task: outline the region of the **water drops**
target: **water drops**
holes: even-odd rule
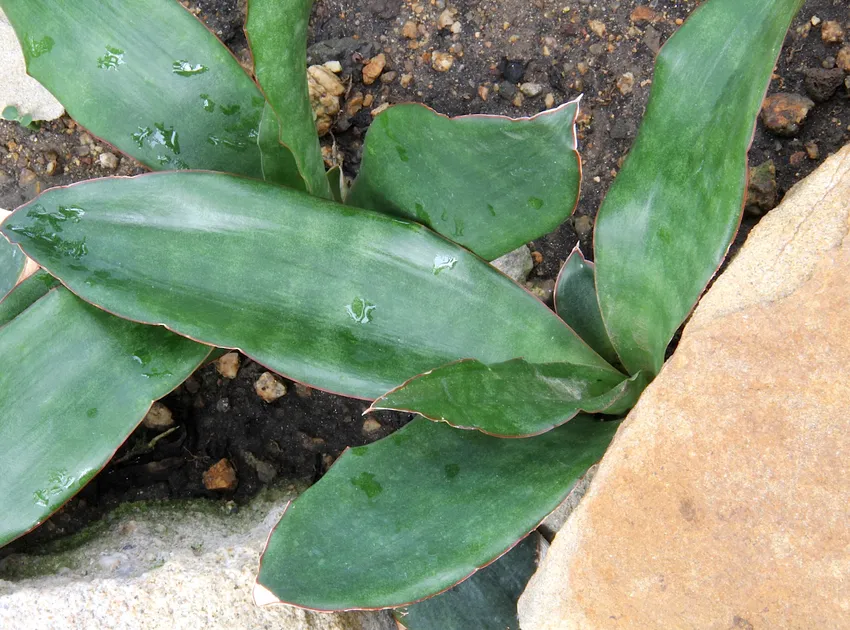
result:
[[[434,257],[433,266],[433,274],[436,275],[445,270],[453,269],[457,263],[457,258],[447,255],[438,255]]]
[[[208,113],[214,113],[216,104],[207,94],[201,94],[200,97],[202,99],[203,107]]]
[[[240,112],[241,106],[237,104],[235,104],[228,106],[220,105],[219,107],[222,113],[227,116],[231,116],[236,114]]]
[[[372,319],[371,313],[376,309],[376,305],[369,302],[363,298],[357,297],[350,304],[345,307],[347,313],[356,323],[369,323]]]
[[[172,127],[167,127],[162,123],[155,123],[153,128],[149,127],[139,127],[137,132],[132,134],[132,138],[141,149],[146,143],[152,148],[163,146],[169,149],[176,154],[180,154],[179,133]]]
[[[156,378],[165,378],[173,376],[173,373],[167,370],[163,369],[156,368],[152,368],[146,372],[141,373],[143,374],[141,375],[147,379]]]
[[[46,36],[38,40],[31,36],[25,36],[26,46],[31,57],[36,58],[48,53],[51,52],[56,42],[51,37]]]
[[[177,169],[186,169],[190,168],[189,164],[183,160],[176,157],[181,151],[178,132],[172,126],[168,127],[163,123],[156,123],[151,127],[138,127],[138,131],[130,135],[139,148],[144,148],[146,144],[150,148],[158,151],[164,148],[169,150],[173,153],[172,157],[164,153],[157,152],[155,158],[160,165],[170,165]]]
[[[186,60],[181,60],[177,61],[173,61],[172,68],[173,73],[185,77],[189,77],[202,74],[208,71],[207,67],[200,64],[193,64]]]
[[[142,366],[146,366],[152,359],[152,355],[151,351],[145,348],[137,349],[132,356],[132,359],[137,363]]]
[[[52,212],[48,212],[42,204],[36,204],[27,213],[27,217],[33,219],[37,222],[42,221],[47,222],[55,231],[62,231],[62,224],[67,221],[74,223],[78,223],[85,214],[85,210],[76,206],[58,206],[56,211]]]
[[[544,201],[537,197],[530,197],[528,200],[528,205],[537,210],[541,209],[544,205]]]
[[[375,475],[367,472],[363,472],[350,480],[351,484],[364,492],[369,499],[373,499],[384,491],[380,483],[375,480]]]
[[[234,140],[214,135],[210,135],[207,139],[208,143],[214,146],[222,146],[239,151],[245,150],[248,146],[246,142],[238,140]]]
[[[65,239],[59,235],[63,230],[63,226],[65,222],[77,223],[85,213],[84,209],[73,206],[59,206],[51,213],[40,204],[36,204],[27,211],[27,218],[33,221],[29,224],[8,226],[9,231],[19,234],[46,248],[50,254],[56,254],[78,260],[88,254],[85,237],[77,240]]]
[[[173,376],[172,372],[162,368],[161,365],[157,365],[158,359],[150,350],[143,348],[135,351],[131,356],[132,360],[144,369],[141,375],[147,379],[167,377]]]
[[[125,64],[124,57],[124,51],[116,47],[106,46],[106,53],[102,57],[98,58],[98,68],[106,70],[117,70],[118,67]]]
[[[157,132],[158,136],[167,148],[171,149],[175,154],[179,154],[180,150],[178,134],[173,127],[167,129],[162,125],[156,125]]]
[[[487,208],[490,214],[495,217],[496,215],[497,217],[496,212],[494,206],[491,204],[487,204]]]
[[[35,504],[41,507],[48,507],[54,499],[63,495],[74,485],[75,479],[66,469],[58,469],[50,472],[44,487],[34,492],[33,497]]]
[[[408,153],[405,147],[401,145],[397,145],[396,150],[398,154],[401,161],[405,162],[409,161]]]
[[[460,237],[464,235],[465,224],[463,220],[459,218],[454,218],[454,226],[453,235],[456,237]]]
[[[444,468],[445,476],[447,480],[451,480],[458,476],[460,470],[460,466],[456,464],[446,464]]]

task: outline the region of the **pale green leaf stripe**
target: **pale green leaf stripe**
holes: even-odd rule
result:
[[[292,151],[309,193],[331,199],[331,190],[327,179],[309,97],[306,73],[306,44],[312,0],[249,0],[246,30],[254,59],[254,72],[272,108],[280,122],[280,140]]]
[[[152,401],[168,393],[199,365],[211,349],[155,327],[124,321],[92,307],[62,288],[55,288],[0,330],[0,364],[15,368],[0,370],[0,459],[3,463],[3,473],[0,477],[0,546],[7,543],[44,521],[78,491],[104,466],[111,456],[141,420]]]
[[[522,357],[534,362],[566,362],[594,367],[619,376],[543,304],[473,254],[414,223],[312,197],[293,190],[217,173],[156,173],[130,179],[105,179],[47,192],[6,219],[1,231],[83,298],[125,318],[163,324],[181,334],[220,347],[239,348],[271,369],[318,387],[371,400],[420,373],[457,359],[472,357],[491,363]]]
[[[628,371],[645,370],[651,377],[660,369],[667,345],[720,264],[737,229],[745,194],[748,148],[762,100],[787,29],[803,0],[712,0],[700,6],[658,54],[651,96],[638,138],[602,206],[596,222],[595,243],[596,281],[602,315],[611,340]]]
[[[466,116],[450,119],[420,105],[400,105],[389,108],[375,119],[367,134],[360,173],[347,200],[349,204],[412,219],[429,227],[490,261],[553,230],[571,214],[577,202],[580,184],[580,168],[574,126],[578,110],[578,100],[530,118],[516,119],[494,116]]]
[[[618,427],[616,422],[599,422],[588,416],[579,416],[562,427],[530,439],[501,439],[419,419],[373,445],[347,450],[322,479],[296,500],[288,509],[272,534],[260,564],[259,583],[283,602],[318,610],[397,607],[448,589],[499,556],[530,531],[563,501],[575,482],[604,452]]]

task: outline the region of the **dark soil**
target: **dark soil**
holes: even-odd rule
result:
[[[525,116],[544,110],[548,94],[556,105],[583,94],[579,133],[584,169],[583,192],[575,217],[531,245],[542,256],[532,273],[532,280],[552,280],[577,240],[590,255],[593,217],[636,134],[651,84],[653,59],[658,48],[699,2],[644,0],[657,16],[653,22],[635,22],[629,17],[640,3],[633,0],[427,0],[316,0],[309,52],[313,64],[335,59],[343,65],[351,99],[357,92],[374,97],[373,104],[350,117],[342,116],[324,143],[337,145],[348,176],[357,174],[365,131],[372,119],[370,111],[383,103],[422,102],[447,115],[482,113]],[[29,547],[46,539],[75,531],[123,501],[206,496],[238,502],[253,495],[262,484],[257,468],[289,480],[316,481],[345,447],[371,442],[402,426],[409,416],[379,415],[381,429],[364,434],[362,412],[368,404],[289,384],[289,392],[275,403],[265,404],[252,389],[262,367],[245,361],[235,381],[220,377],[213,366],[203,368],[163,402],[174,412],[177,429],[144,452],[155,433],[140,427],[101,475],[46,524],[2,552]],[[0,120],[0,207],[14,208],[46,188],[105,175],[134,174],[145,170],[126,156],[115,171],[100,166],[99,154],[112,150],[66,118],[44,124],[37,133]],[[850,100],[843,84],[832,97],[814,107],[796,137],[773,136],[759,124],[750,156],[752,165],[774,160],[778,197],[850,139]],[[805,94],[805,70],[833,67],[839,45],[822,43],[819,26],[811,26],[812,18],[841,21],[850,34],[850,14],[845,0],[808,0],[787,39],[769,92],[785,91]],[[244,0],[198,0],[187,3],[242,61],[249,59],[242,27]],[[236,467],[239,482],[235,491],[222,494],[205,490],[201,474],[223,457]],[[362,61],[379,52],[387,54],[386,78],[366,87],[361,80]],[[436,52],[451,52],[455,62],[446,73],[431,69],[431,55]],[[516,98],[518,82],[543,85],[540,96]],[[445,8],[461,27],[439,29],[437,20]],[[616,81],[627,72],[634,76],[633,92],[622,94]],[[737,244],[758,220],[758,214],[746,213]],[[601,38],[589,28],[590,19],[604,22],[607,33]],[[412,39],[401,34],[408,20],[417,31]]]

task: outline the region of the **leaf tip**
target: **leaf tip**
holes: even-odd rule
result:
[[[284,603],[274,595],[269,589],[257,582],[256,581],[253,588],[252,595],[255,605],[263,607],[278,604]]]

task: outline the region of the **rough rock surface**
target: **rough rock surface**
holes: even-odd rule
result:
[[[546,559],[519,603],[522,630],[564,629],[741,628],[850,628],[850,594],[845,586],[850,575],[850,415],[846,403],[850,394],[850,146],[846,147],[800,184],[754,229],[740,253],[706,296],[686,328],[678,349],[622,426],[600,467],[589,492],[555,540]]]
[[[530,250],[525,244],[518,248],[492,261],[491,264],[513,280],[518,283],[523,283],[528,277],[533,268],[533,261]]]
[[[4,13],[0,9],[0,111],[8,106],[15,106],[21,115],[28,114],[35,120],[52,120],[64,114],[64,108],[41,84],[27,75],[23,53],[17,38]]]
[[[257,607],[251,599],[259,554],[270,531],[281,515],[286,499],[268,494],[256,498],[251,505],[229,515],[213,502],[175,503],[143,508],[129,504],[94,531],[82,532],[90,539],[74,549],[42,556],[11,556],[0,563],[0,627],[4,630],[87,630],[99,627],[114,630],[396,630],[389,613],[318,614],[286,606]]]

